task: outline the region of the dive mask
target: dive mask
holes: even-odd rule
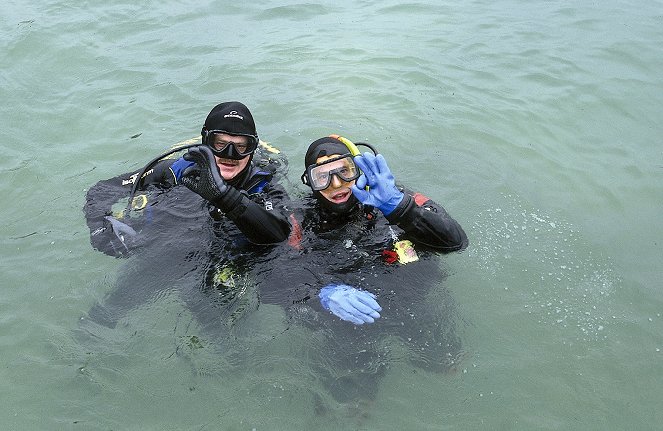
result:
[[[204,130],[202,134],[203,138],[203,144],[207,145],[211,149],[213,154],[221,158],[236,160],[240,160],[251,154],[256,150],[258,143],[258,138],[256,135],[238,134],[229,132],[222,130]],[[235,136],[244,136],[248,138],[247,143],[237,143],[224,141],[218,134],[223,134]]]
[[[358,178],[361,173],[350,154],[346,154],[341,156],[333,158],[322,163],[318,164],[309,165],[301,177],[303,183],[311,187],[313,191],[318,191],[326,189],[331,184],[332,176],[336,175],[343,181],[349,182]]]

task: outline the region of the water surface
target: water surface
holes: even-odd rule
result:
[[[663,178],[663,77],[663,2],[610,2],[579,4],[516,1],[283,3],[264,0],[247,4],[220,2],[7,2],[0,19],[0,110],[2,227],[0,249],[3,280],[0,299],[1,423],[3,429],[420,429],[599,430],[657,429],[661,421],[663,325],[661,186]],[[97,181],[137,168],[170,145],[196,136],[210,107],[223,100],[242,100],[252,109],[261,136],[288,153],[293,187],[300,179],[301,155],[311,140],[335,132],[379,146],[399,180],[440,202],[465,228],[472,242],[467,252],[442,258],[449,276],[440,285],[454,296],[465,356],[455,373],[425,373],[405,361],[393,360],[374,403],[355,407],[338,404],[325,395],[302,352],[315,346],[305,329],[285,330],[284,311],[268,305],[244,318],[225,354],[204,344],[194,318],[171,290],[138,308],[113,329],[97,328],[91,340],[77,338],[81,317],[113,288],[124,263],[91,250],[82,210],[86,190]],[[323,396],[327,410],[315,409],[314,392]]]

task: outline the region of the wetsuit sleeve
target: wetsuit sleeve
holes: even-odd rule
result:
[[[396,208],[387,218],[391,224],[395,224],[405,232],[408,238],[415,242],[435,249],[444,252],[460,251],[468,246],[468,239],[462,227],[447,213],[443,207],[426,197],[418,193],[412,193],[407,190],[403,190],[404,198]]]
[[[262,245],[275,244],[288,239],[291,230],[291,226],[285,214],[287,210],[286,203],[288,199],[285,191],[279,184],[267,183],[261,191],[250,195],[246,192],[239,192],[239,201],[231,211],[224,213],[238,227],[251,243]]]
[[[131,249],[138,246],[138,241],[129,241],[127,237],[117,230],[117,222],[114,227],[110,216],[129,229],[139,233],[144,223],[143,217],[132,217],[131,220],[125,219],[125,213],[128,206],[128,197],[139,172],[132,172],[109,179],[100,181],[88,190],[86,197],[86,202],[83,209],[90,232],[90,240],[93,248],[111,256],[123,256],[129,254]],[[143,190],[150,186],[155,185],[166,188],[176,183],[169,165],[173,164],[173,160],[165,160],[158,163],[144,175],[139,190]],[[149,205],[148,196],[144,194],[137,194],[132,204],[137,214]]]

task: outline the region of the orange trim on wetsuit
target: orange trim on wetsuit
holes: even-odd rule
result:
[[[426,202],[430,200],[431,199],[426,196],[417,192],[418,193],[414,193],[412,196],[414,199],[417,206],[421,206],[425,204]]]
[[[288,239],[288,245],[298,250],[301,250],[302,246],[301,247],[302,235],[302,230],[301,226],[293,214],[289,214],[289,219],[292,227],[291,232]]]

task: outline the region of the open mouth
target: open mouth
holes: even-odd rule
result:
[[[330,197],[330,200],[335,203],[341,203],[346,201],[350,196],[351,192],[348,188],[344,190],[333,193]]]

